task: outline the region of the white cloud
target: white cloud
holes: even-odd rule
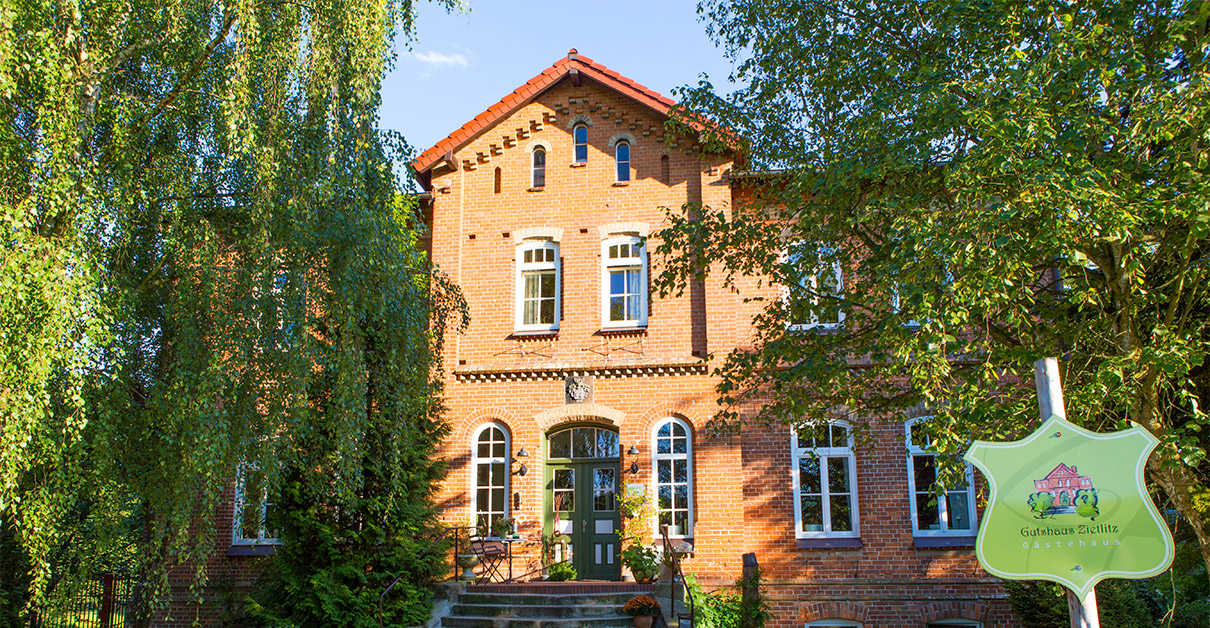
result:
[[[428,52],[414,53],[410,55],[412,58],[435,67],[452,66],[459,66],[465,68],[470,67],[470,62],[466,56],[460,53],[446,54],[433,51]]]

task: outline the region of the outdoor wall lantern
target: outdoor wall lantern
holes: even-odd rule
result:
[[[528,472],[528,468],[524,463],[517,460],[519,458],[525,458],[529,457],[528,451],[523,447],[521,447],[512,462],[519,462],[519,468],[513,472],[514,475],[525,476]]]
[[[639,467],[637,459],[632,459],[631,463],[627,470],[628,473],[635,474],[639,471]],[[637,458],[640,452],[637,448],[637,446],[632,444],[627,452],[627,456],[634,458]]]

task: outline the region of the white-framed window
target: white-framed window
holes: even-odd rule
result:
[[[652,463],[656,500],[656,534],[659,535],[659,526],[668,526],[668,534],[670,538],[692,537],[693,513],[692,431],[686,422],[676,417],[667,417],[658,421],[652,428]]]
[[[503,425],[496,423],[488,423],[479,427],[474,433],[471,440],[472,456],[472,506],[476,528],[490,530],[494,521],[508,515],[508,496],[510,444],[508,431]]]
[[[638,237],[625,236],[606,239],[602,243],[602,327],[645,327],[647,323],[647,255],[643,240]]]
[[[278,515],[276,505],[272,500],[266,475],[254,464],[244,464],[239,467],[236,478],[235,497],[233,520],[233,545],[275,545],[282,544],[275,523]]]
[[[631,179],[630,167],[631,163],[631,147],[629,141],[618,141],[615,145],[615,156],[618,182],[629,182]]]
[[[804,244],[794,244],[787,249],[785,260],[799,280],[786,288],[786,296],[789,313],[788,325],[791,330],[802,330],[816,328],[835,328],[841,325],[846,317],[842,303],[844,291],[843,269],[839,260],[826,260],[833,251],[827,247],[819,247],[819,264],[815,263]],[[813,270],[806,266],[817,266]]]
[[[792,432],[792,484],[795,497],[794,508],[797,538],[855,538],[860,536],[854,446],[850,426],[842,421],[833,421],[825,425],[800,427]]]
[[[981,622],[965,619],[958,618],[956,619],[943,619],[926,623],[927,628],[981,628],[984,626]]]
[[[585,163],[588,159],[588,140],[587,125],[584,123],[578,123],[573,128],[574,156],[575,163]]]
[[[545,187],[546,178],[545,177],[546,171],[546,149],[540,145],[534,147],[532,153],[532,177],[531,184],[533,188],[541,188]]]
[[[558,331],[561,308],[561,281],[559,243],[549,240],[527,240],[517,246],[516,317],[515,330],[520,331]]]
[[[808,622],[804,625],[808,628],[862,628],[862,623],[853,621],[840,619],[822,619]]]
[[[934,417],[919,417],[905,422],[905,438],[907,446],[907,466],[913,534],[917,536],[973,536],[976,530],[975,523],[976,518],[973,473],[971,466],[966,463],[964,485],[951,487],[938,497],[932,490],[937,479],[936,455],[930,451],[932,443],[922,426]]]

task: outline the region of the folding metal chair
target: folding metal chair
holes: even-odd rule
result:
[[[471,541],[470,545],[473,552],[479,557],[481,570],[475,584],[506,581],[507,577],[499,571],[506,562],[510,549],[509,544],[496,540],[488,540],[480,539]]]

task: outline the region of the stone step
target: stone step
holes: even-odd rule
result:
[[[622,605],[634,595],[646,594],[651,595],[650,591],[611,592],[605,593],[498,593],[494,592],[486,593],[473,592],[469,591],[460,595],[459,602],[463,604],[474,605],[484,604],[521,606],[526,605],[551,606],[594,605]]]
[[[521,618],[513,616],[496,617],[484,616],[444,616],[441,621],[442,628],[626,628],[633,625],[633,617],[621,615],[614,615],[590,618],[561,618],[539,617]]]
[[[611,616],[619,614],[624,603],[563,603],[555,601],[551,603],[514,604],[495,601],[491,604],[460,602],[452,607],[450,615],[462,616],[498,617],[509,616],[524,618],[544,617],[549,618],[581,618]]]

